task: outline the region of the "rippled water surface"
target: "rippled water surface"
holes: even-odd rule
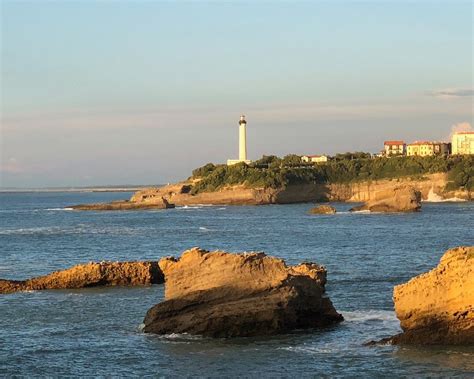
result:
[[[434,267],[445,250],[460,245],[474,245],[474,203],[424,203],[422,212],[413,214],[348,214],[349,204],[334,204],[340,213],[333,216],[310,216],[306,214],[311,204],[237,207],[187,207],[161,211],[78,212],[65,209],[67,205],[127,198],[129,193],[0,193],[0,278],[20,279],[43,274],[79,263],[104,260],[143,260],[175,255],[192,246],[233,251],[262,251],[284,258],[291,264],[307,260],[324,264],[328,269],[328,292],[336,307],[346,317],[343,323],[330,329],[296,333],[268,338],[249,338],[216,340],[174,335],[163,337],[142,334],[140,326],[147,309],[163,299],[163,286],[136,288],[103,288],[28,292],[0,296],[0,376],[116,375],[213,376],[336,376],[445,377],[449,376],[470,377],[474,375],[474,348],[364,347],[363,343],[400,332],[391,298],[393,286]]]

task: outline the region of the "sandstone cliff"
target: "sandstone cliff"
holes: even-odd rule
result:
[[[148,285],[158,283],[163,283],[164,279],[157,262],[101,262],[99,263],[91,263],[74,266],[66,270],[54,272],[50,274],[26,280],[8,280],[0,279],[0,294],[10,293],[19,291],[52,289],[81,288],[99,286],[131,286]]]
[[[429,272],[418,276],[405,283],[394,288],[394,301],[396,313],[404,332],[392,338],[392,343],[421,344],[455,344],[474,345],[474,247],[459,247],[447,251],[442,257],[438,266]]]
[[[228,337],[262,335],[281,333],[296,329],[325,326],[342,320],[342,316],[336,312],[330,300],[324,294],[324,286],[326,282],[326,270],[321,266],[309,263],[291,267],[286,266],[283,260],[267,256],[263,253],[254,253],[232,254],[218,251],[210,252],[195,248],[183,253],[180,259],[165,258],[160,261],[160,267],[166,277],[165,292],[165,301],[154,306],[148,311],[144,321],[144,331],[157,334],[186,333],[215,337]]]
[[[350,211],[362,211],[367,210],[371,212],[411,212],[418,211],[421,207],[421,193],[410,186],[406,185],[402,185],[397,187],[376,192],[373,196],[372,200],[367,201],[365,204],[350,209]]]
[[[307,184],[289,185],[283,188],[248,188],[244,185],[238,185],[226,187],[213,192],[204,192],[196,194],[190,194],[193,182],[188,181],[156,188],[149,188],[138,191],[128,200],[101,204],[79,205],[71,206],[77,210],[116,210],[157,209],[173,208],[176,204],[180,206],[205,204],[222,205],[249,205],[282,204],[309,202],[341,201],[356,202],[363,202],[373,200],[377,193],[392,190],[403,185],[408,185],[419,191],[423,200],[427,200],[430,192],[442,198],[457,198],[469,200],[473,197],[470,192],[462,191],[446,192],[444,188],[447,183],[447,175],[442,173],[427,175],[422,179],[401,178],[390,180],[369,181],[343,184]]]

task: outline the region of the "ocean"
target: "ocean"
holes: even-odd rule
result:
[[[333,203],[339,212],[332,216],[311,216],[306,213],[312,204],[253,206],[190,206],[167,210],[108,212],[84,212],[68,210],[69,205],[129,198],[132,193],[58,192],[0,193],[0,278],[23,279],[91,261],[155,260],[168,255],[179,256],[182,251],[195,246],[211,250],[218,249],[232,252],[259,251],[285,259],[290,265],[309,260],[324,265],[328,268],[327,292],[337,309],[346,318],[343,323],[324,330],[297,331],[293,333],[272,337],[225,339],[213,339],[182,335],[156,336],[142,333],[141,328],[146,310],[163,299],[164,285],[134,288],[94,288],[75,290],[34,291],[0,296],[0,376],[135,376],[224,377],[235,376],[258,377],[474,377],[474,347],[421,347],[363,346],[366,342],[390,336],[401,331],[393,310],[392,287],[435,267],[445,250],[461,245],[474,245],[474,203],[424,203],[421,212],[409,214],[349,214],[351,204]]]

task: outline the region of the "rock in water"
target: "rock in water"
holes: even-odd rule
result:
[[[309,214],[314,214],[312,215],[321,214],[334,214],[336,213],[336,209],[332,206],[328,205],[318,205],[320,206],[316,206],[309,210]]]
[[[394,300],[396,313],[404,332],[392,338],[391,343],[422,344],[439,344],[474,345],[474,247],[459,247],[447,251],[442,257],[438,266],[429,272],[418,276],[405,283],[394,288]]]
[[[251,253],[233,254],[219,251],[211,252],[196,248],[183,252],[180,259],[164,258],[158,263],[165,276],[165,301],[154,306],[146,314],[144,331],[157,334],[186,333],[214,337],[228,337],[266,335],[281,333],[296,329],[326,326],[342,320],[342,316],[337,313],[328,297],[323,293],[326,280],[326,269],[316,264],[308,263],[288,267],[283,260],[267,256],[263,253]]]
[[[175,208],[174,204],[168,202],[168,200],[162,197],[156,197],[146,202],[139,202],[124,200],[115,201],[108,203],[85,204],[75,205],[71,206],[72,209],[77,210],[106,211],[117,210],[129,210],[152,209],[164,209]]]
[[[400,186],[390,189],[376,192],[373,199],[360,206],[354,207],[349,211],[361,211],[382,212],[412,212],[420,210],[421,206],[421,193],[412,187],[404,185],[405,186]]]
[[[54,289],[81,288],[99,286],[131,286],[156,284],[163,283],[164,279],[161,271],[157,262],[146,262],[109,262],[91,263],[74,266],[66,270],[58,271],[47,275],[26,280],[8,280],[0,279],[0,294],[11,293],[20,291]]]

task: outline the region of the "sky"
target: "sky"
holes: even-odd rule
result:
[[[208,162],[221,163],[238,155],[238,122],[240,114],[246,114],[249,159],[257,159],[264,154],[330,154],[349,151],[377,152],[382,149],[384,140],[448,140],[453,126],[460,124],[468,128],[473,124],[473,3],[469,1],[377,1],[373,2],[337,1],[288,2],[284,1],[219,2],[103,1],[21,1],[1,0],[1,140],[0,187],[37,187],[167,183],[188,177],[193,169]]]

